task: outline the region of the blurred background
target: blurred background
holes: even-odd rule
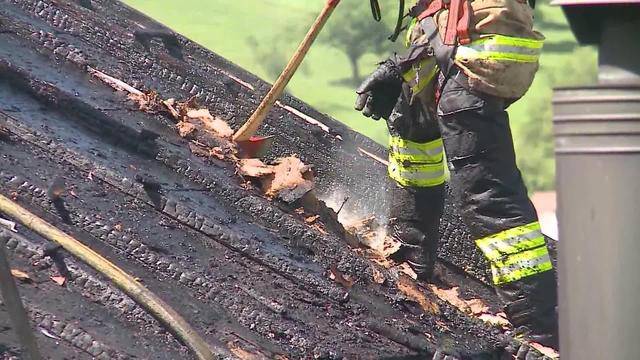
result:
[[[270,82],[274,81],[299,43],[326,0],[124,0],[129,4],[184,35]],[[396,22],[398,0],[380,0],[384,21],[377,23],[372,18],[368,0],[342,0],[300,69],[286,90],[322,111],[382,144],[386,144],[388,134],[383,121],[375,122],[352,110],[355,97],[354,89],[375,67],[377,63],[395,51],[401,52],[404,46],[403,36],[395,43],[386,40]],[[594,48],[578,47],[561,9],[540,1],[536,9],[536,26],[547,37],[541,61],[541,67],[533,86],[525,97],[510,108],[511,124],[518,156],[518,162],[534,200],[544,202],[536,206],[555,209],[554,182],[555,170],[551,121],[551,99],[553,87],[594,83],[596,78],[596,54]]]

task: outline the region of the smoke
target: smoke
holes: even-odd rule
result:
[[[330,208],[337,212],[339,211],[338,216],[338,220],[345,228],[348,231],[357,237],[360,243],[382,254],[386,252],[385,242],[387,239],[387,228],[381,224],[375,217],[373,213],[353,205],[349,206],[350,198],[348,192],[343,189],[338,189],[320,198]]]
[[[354,211],[353,206],[350,206],[349,202],[352,198],[345,189],[337,189],[328,194],[320,196],[320,200],[324,201],[326,205],[337,213],[338,213],[338,221],[345,226],[351,223],[354,223],[366,216],[363,214],[359,214]]]

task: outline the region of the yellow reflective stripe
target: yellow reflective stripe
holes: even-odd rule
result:
[[[507,45],[491,44],[485,44],[483,45],[470,45],[466,47],[469,48],[476,50],[476,51],[498,53],[510,53],[526,55],[538,55],[541,53],[541,49],[519,47]]]
[[[411,36],[414,29],[418,22],[417,18],[413,18],[408,26],[405,41],[405,45],[406,47],[410,47],[411,45]]]
[[[390,138],[389,151],[390,157],[399,162],[403,162],[405,161],[417,163],[436,163],[442,161],[444,152],[443,143],[441,138],[425,143],[419,143],[392,136]]]
[[[513,282],[531,276],[551,270],[553,268],[548,251],[545,246],[535,249],[508,256],[505,260],[501,261],[492,262],[491,266],[493,279],[494,284],[498,285]]]
[[[500,259],[506,255],[513,254],[540,247],[546,245],[544,237],[541,231],[539,222],[535,222],[530,224],[513,228],[478,240],[476,240],[476,244],[490,261],[495,261]]]
[[[511,61],[529,63],[538,61],[543,44],[542,40],[512,37],[500,35],[493,35],[473,41],[470,45],[460,46],[457,50],[456,59],[461,60],[486,59],[501,61]]]
[[[405,81],[406,82],[408,83],[414,80],[416,76],[416,70],[412,68],[411,69],[405,72],[402,76]]]
[[[402,75],[404,80],[409,84],[414,95],[418,93],[428,86],[435,77],[437,73],[438,69],[435,58],[430,57],[421,61],[416,65],[413,66]]]
[[[475,241],[477,245],[491,263],[494,284],[502,284],[519,280],[552,269],[552,265],[549,255],[544,236],[541,231],[539,222],[534,222],[529,224],[512,228],[484,238]]]
[[[417,84],[411,88],[413,94],[417,94],[419,93],[430,84],[437,74],[438,68],[437,66],[434,66],[431,70],[430,72],[419,78],[419,80]]]
[[[503,52],[481,51],[476,50],[472,48],[466,47],[459,47],[456,54],[456,59],[471,60],[478,59],[482,59],[504,61],[512,61],[517,62],[530,63],[535,62],[539,60],[539,55],[532,55],[522,54]]]
[[[406,165],[396,161],[392,158],[390,158],[388,168],[389,176],[401,185],[403,186],[420,187],[431,187],[440,185],[444,183],[446,178],[445,172],[444,161],[434,164],[414,164]]]

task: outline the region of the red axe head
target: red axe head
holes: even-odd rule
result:
[[[238,158],[259,158],[265,155],[271,146],[274,140],[274,135],[265,137],[257,136],[251,136],[248,140],[236,141],[238,153]]]

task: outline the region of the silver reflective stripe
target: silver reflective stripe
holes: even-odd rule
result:
[[[526,260],[521,260],[516,263],[503,266],[492,264],[492,272],[494,279],[497,278],[511,277],[515,273],[522,271],[528,272],[525,274],[520,274],[526,276],[521,276],[518,278],[526,277],[527,275],[531,275],[541,272],[535,270],[546,265],[552,266],[550,257],[548,251],[542,255],[538,257]],[[527,274],[530,272],[532,274]]]
[[[426,155],[430,157],[434,157],[442,154],[444,150],[442,146],[434,149],[425,150],[408,148],[404,147],[400,147],[396,145],[392,145],[390,149],[392,153],[397,153],[402,155],[415,156],[419,156]]]
[[[464,46],[480,52],[484,51],[504,53],[511,53],[527,55],[541,55],[541,48],[532,48],[519,46],[494,44],[488,43],[474,45],[474,44]]]
[[[493,241],[484,243],[485,244],[479,245],[481,249],[490,259],[495,258],[491,254],[497,253],[498,254],[510,254],[535,248],[546,244],[544,240],[544,236],[540,230],[533,230],[531,232],[514,236],[510,238],[502,239],[494,239]],[[522,248],[518,248],[518,244],[522,246]],[[531,240],[541,240],[537,242]]]

